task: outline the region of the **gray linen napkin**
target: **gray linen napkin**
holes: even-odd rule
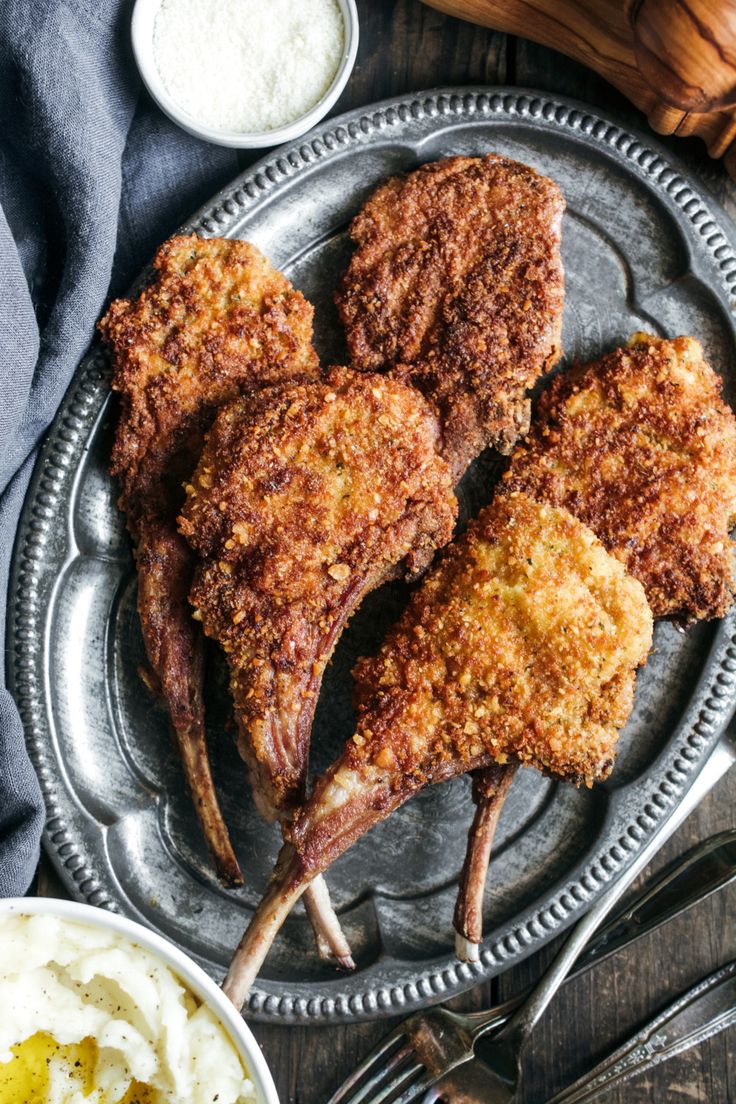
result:
[[[0,628],[5,632],[8,569],[18,517],[39,444],[90,341],[109,291],[119,294],[162,239],[238,171],[237,154],[192,139],[167,121],[141,92],[129,44],[129,25],[132,3],[113,0],[2,0],[0,7]],[[0,674],[0,897],[24,893],[33,875],[43,823],[43,801],[25,750],[20,717]]]

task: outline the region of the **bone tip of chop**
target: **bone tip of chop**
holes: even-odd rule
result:
[[[334,963],[343,970],[352,971],[356,968],[350,947],[342,931],[339,927],[331,933],[335,942],[331,942],[320,932],[316,937],[318,955],[321,961]]]
[[[330,961],[333,957],[333,951],[328,941],[320,934],[315,933],[315,939],[318,956],[321,961]]]
[[[465,935],[459,932],[455,932],[455,950],[457,958],[462,962],[473,963],[478,963],[480,960],[480,944],[471,940]]]
[[[228,831],[222,819],[218,805],[217,812],[220,824],[213,832],[211,823],[203,824],[206,843],[219,881],[226,888],[236,888],[242,886],[245,880],[240,864],[236,856]]]
[[[233,868],[220,868],[218,875],[219,880],[224,888],[229,889],[235,889],[244,886],[244,878],[239,866],[237,865]]]
[[[306,911],[315,932],[318,953],[321,961],[336,961],[337,965],[346,970],[351,970],[355,968],[350,946],[341,926],[331,901],[329,891],[323,876],[317,875],[304,892],[303,899]]]
[[[232,963],[230,968],[221,986],[223,992],[239,1012],[242,1011],[248,993],[255,978],[238,968],[236,963]]]
[[[212,797],[214,804],[210,804],[207,794],[203,802],[196,799],[200,796],[195,792],[195,808],[201,823],[206,844],[220,884],[227,889],[241,887],[244,883],[244,877],[240,865],[236,856],[216,798]]]

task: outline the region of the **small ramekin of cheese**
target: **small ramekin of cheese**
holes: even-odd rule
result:
[[[131,18],[131,35],[134,55],[145,86],[160,108],[177,124],[191,134],[219,145],[244,148],[275,146],[301,136],[318,123],[337,101],[351,74],[357,54],[360,22],[354,0],[211,0],[136,0]]]
[[[47,899],[0,900],[0,1104],[279,1104],[273,1081],[252,1033],[212,980],[177,948],[129,920],[88,906]]]

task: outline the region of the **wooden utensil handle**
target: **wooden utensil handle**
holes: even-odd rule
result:
[[[727,169],[736,177],[736,150],[731,148],[736,136],[736,0],[425,0],[430,6],[457,17],[534,41],[570,56],[598,72],[647,114],[651,126],[661,134],[700,135],[713,157],[723,157]]]
[[[670,105],[689,111],[701,113],[736,104],[736,0],[638,0],[631,12],[630,18],[633,34],[636,60],[640,71],[653,90]]]

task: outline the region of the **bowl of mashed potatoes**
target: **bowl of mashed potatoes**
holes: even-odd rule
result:
[[[88,906],[55,899],[0,899],[0,1104],[279,1104],[272,1077],[252,1033],[216,984],[188,957],[171,944],[129,919]]]

